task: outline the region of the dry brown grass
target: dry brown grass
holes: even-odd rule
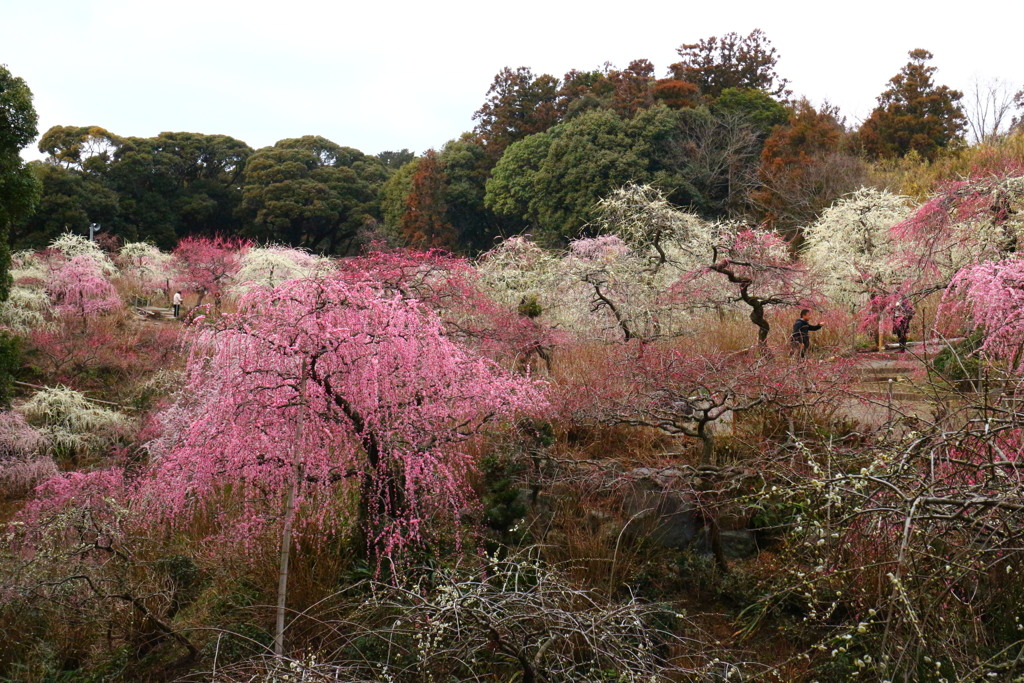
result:
[[[995,173],[1009,165],[1024,166],[1024,133],[1019,132],[1002,140],[945,152],[933,162],[929,162],[913,153],[899,159],[874,162],[868,165],[868,184],[911,197],[920,203],[930,197],[942,183],[965,178],[974,173]]]

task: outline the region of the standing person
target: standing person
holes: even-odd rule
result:
[[[908,298],[902,297],[893,310],[893,332],[896,336],[898,340],[900,353],[906,352],[907,346],[907,339],[910,329],[911,322],[916,312],[914,307]]]
[[[809,346],[809,332],[820,330],[823,324],[811,325],[809,321],[810,315],[810,309],[802,309],[798,319],[794,322],[790,343],[791,355],[798,355],[801,359],[806,356]]]
[[[180,312],[182,301],[182,296],[180,291],[176,291],[173,297],[172,304],[173,302],[173,317],[178,319]]]

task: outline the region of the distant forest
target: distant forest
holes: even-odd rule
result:
[[[417,154],[405,149],[369,155],[318,136],[287,139],[257,150],[229,136],[168,131],[152,138],[124,137],[99,126],[55,125],[39,139],[46,160],[28,164],[41,189],[35,211],[10,226],[12,248],[41,248],[65,231],[87,234],[91,224],[99,226],[101,239],[116,242],[148,241],[165,250],[189,236],[238,237],[344,257],[372,241],[472,255],[492,247],[499,238],[527,232],[543,245],[558,247],[590,230],[596,201],[630,181],[660,188],[672,204],[710,219],[733,219],[770,226],[799,242],[801,230],[838,198],[866,185],[912,194],[928,193],[929,187],[905,187],[908,164],[920,171],[969,147],[1011,134],[1020,127],[1021,93],[998,83],[978,84],[970,97],[935,82],[931,53],[917,48],[879,94],[876,108],[856,130],[848,126],[836,108],[794,97],[787,80],[776,71],[778,52],[760,29],[745,36],[731,33],[678,47],[679,60],[659,79],[651,62],[640,58],[621,69],[608,64],[598,70],[573,70],[559,78],[523,67],[499,71],[474,117],[476,127],[440,147]]]

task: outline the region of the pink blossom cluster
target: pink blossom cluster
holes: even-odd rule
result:
[[[50,278],[46,284],[46,289],[57,312],[62,315],[86,317],[115,310],[121,307],[122,303],[115,289],[104,273],[101,266],[93,259],[84,254],[68,259],[54,257],[50,266]]]
[[[47,439],[27,423],[22,415],[13,411],[0,411],[0,497],[22,496],[28,493],[39,483],[58,473],[57,467],[52,458],[46,455]]]
[[[965,311],[972,322],[984,332],[982,350],[991,357],[1010,361],[1015,371],[1024,369],[1024,293],[1024,258],[1013,257],[1000,261],[989,261],[965,268],[955,276],[945,297],[946,314],[956,311]]]
[[[252,246],[248,241],[218,237],[211,238],[201,237],[186,237],[180,241],[173,253],[176,262],[178,275],[177,286],[196,293],[200,296],[197,305],[201,305],[205,296],[209,295],[218,301],[229,284],[232,277],[239,269],[243,255]]]
[[[124,513],[130,497],[130,490],[122,468],[112,468],[88,472],[68,472],[49,478],[36,488],[36,497],[25,505],[16,517],[19,531],[18,548],[27,553],[40,546],[45,536],[62,538],[64,546],[85,545],[99,550],[110,547],[119,537],[126,517]],[[106,555],[101,552],[97,560],[106,559]],[[84,551],[80,556],[85,557],[90,554]]]
[[[597,237],[577,239],[570,243],[570,253],[577,258],[589,261],[606,261],[615,260],[627,256],[631,253],[631,249],[622,239],[615,235],[602,235]]]

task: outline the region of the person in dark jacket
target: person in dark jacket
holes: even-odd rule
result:
[[[908,298],[902,297],[892,312],[893,326],[893,331],[897,338],[899,343],[899,352],[906,352],[907,348],[907,340],[910,329],[911,322],[915,314],[916,310]]]
[[[794,324],[790,343],[791,355],[798,355],[801,359],[806,356],[809,346],[809,332],[820,330],[823,324],[813,325],[809,323],[810,313],[810,309],[802,309],[799,317]]]

